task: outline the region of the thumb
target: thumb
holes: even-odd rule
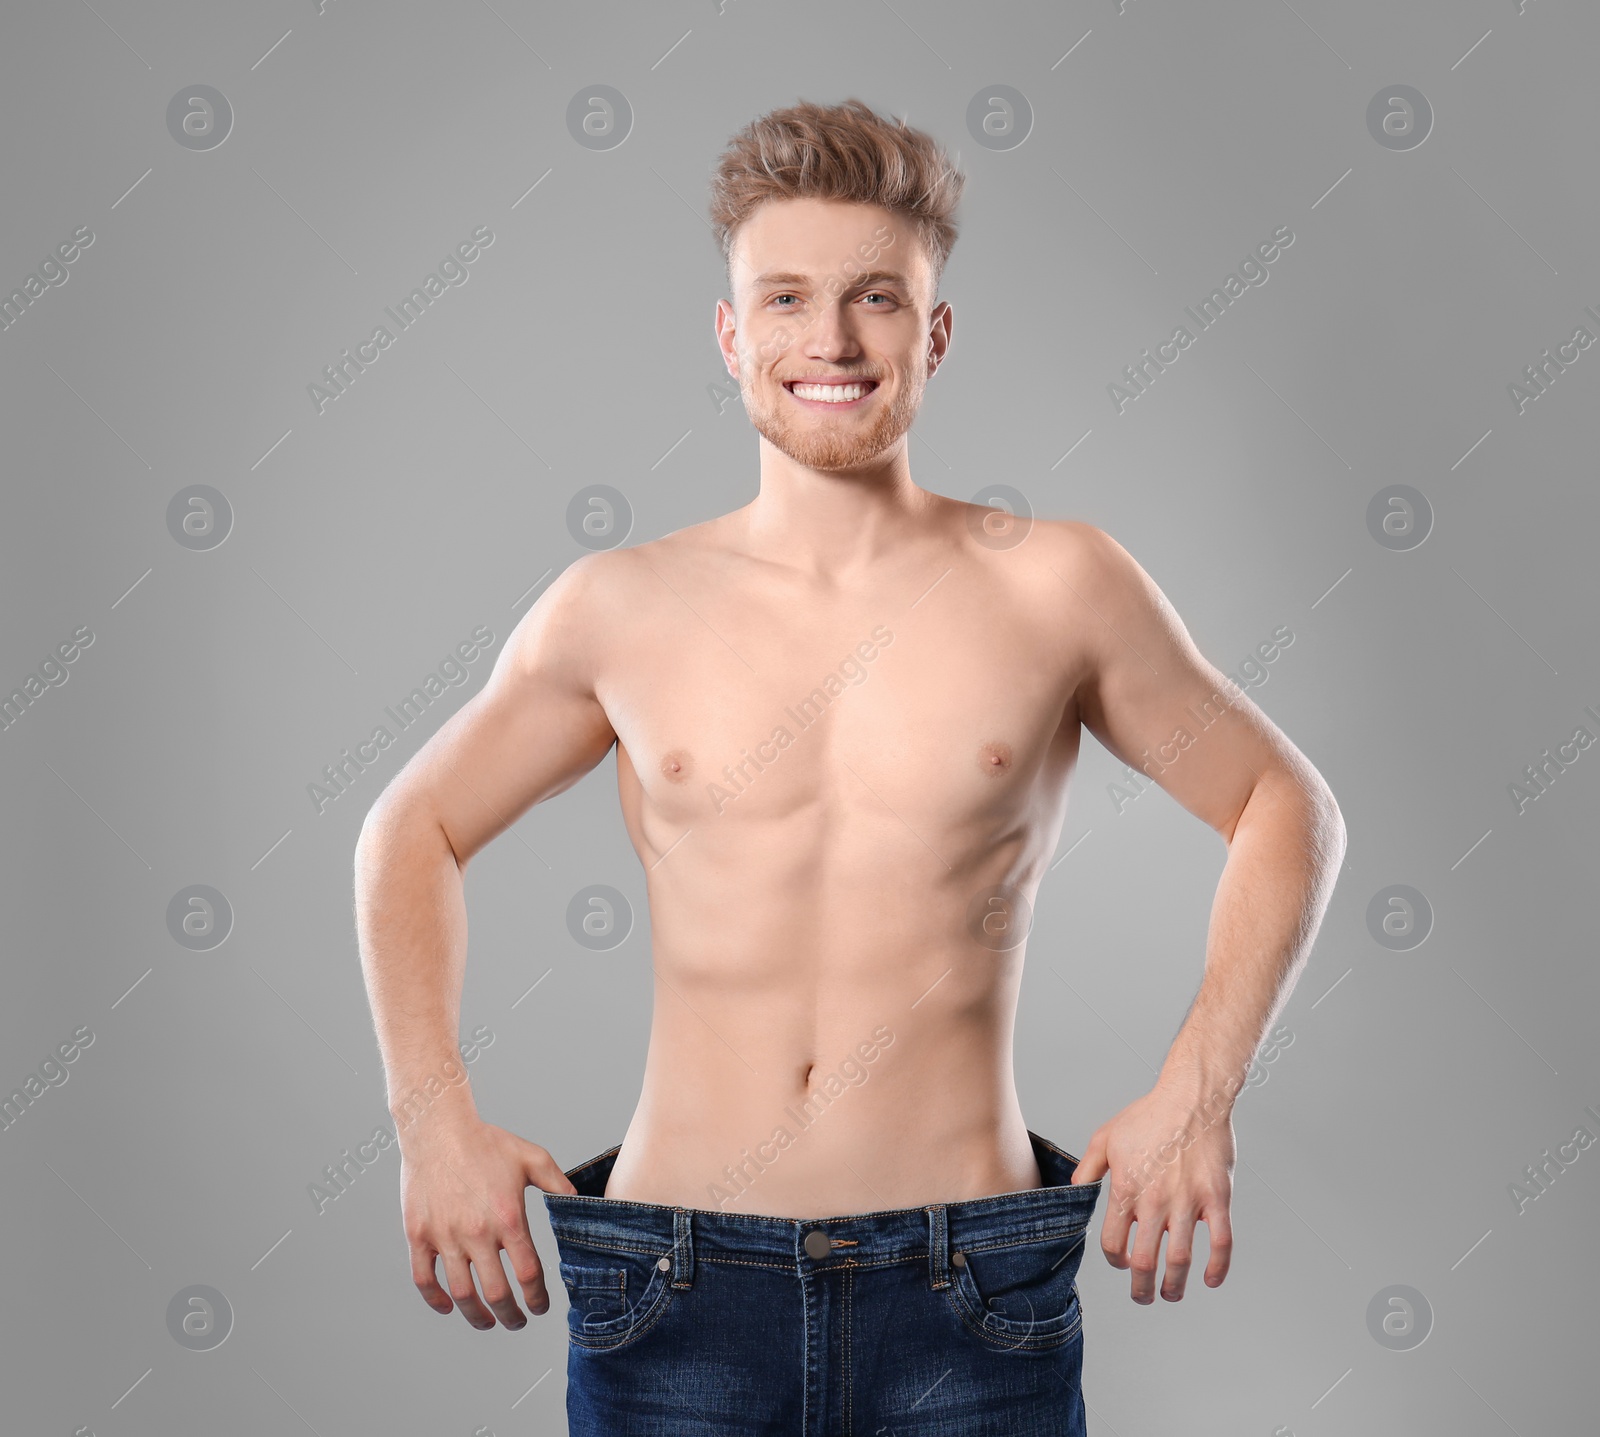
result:
[[[1104,1129],[1099,1129],[1092,1137],[1085,1154],[1072,1173],[1070,1180],[1072,1184],[1091,1183],[1109,1171],[1109,1164],[1106,1154],[1107,1145]]]

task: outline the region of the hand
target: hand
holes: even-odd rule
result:
[[[1236,1146],[1231,1120],[1231,1102],[1208,1119],[1189,1095],[1158,1083],[1154,1089],[1122,1110],[1095,1131],[1071,1182],[1090,1182],[1110,1171],[1110,1204],[1102,1227],[1101,1248],[1111,1266],[1127,1270],[1129,1228],[1138,1224],[1132,1256],[1131,1298],[1144,1305],[1152,1302],[1163,1231],[1168,1234],[1166,1276],[1160,1291],[1166,1301],[1182,1299],[1191,1261],[1195,1223],[1202,1220],[1208,1227],[1210,1257],[1203,1277],[1208,1286],[1219,1286],[1228,1271],[1232,1242],[1229,1211]]]
[[[410,1250],[414,1283],[430,1307],[446,1315],[456,1306],[474,1329],[493,1328],[496,1318],[513,1331],[527,1325],[500,1263],[500,1250],[506,1251],[529,1312],[539,1316],[550,1308],[542,1267],[532,1240],[525,1205],[525,1188],[531,1184],[546,1192],[571,1195],[577,1191],[548,1151],[506,1130],[471,1116],[436,1125],[402,1143],[401,1187],[404,1230]],[[437,1283],[434,1256],[443,1258],[449,1293]],[[482,1299],[473,1283],[474,1268]]]

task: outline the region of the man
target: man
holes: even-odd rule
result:
[[[357,855],[358,933],[393,1105],[454,1060],[465,945],[463,873],[472,856],[537,802],[567,789],[615,748],[622,812],[647,877],[655,1006],[642,1095],[621,1145],[566,1173],[546,1150],[478,1117],[467,1086],[450,1086],[402,1136],[404,1222],[416,1285],[430,1306],[482,1328],[526,1323],[499,1259],[503,1249],[531,1313],[549,1304],[523,1204],[527,1184],[544,1192],[569,1294],[569,1419],[574,1433],[1082,1433],[1082,1311],[1074,1278],[1101,1183],[1113,1180],[1100,1246],[1148,1304],[1166,1234],[1165,1299],[1183,1297],[1197,1220],[1208,1225],[1208,1286],[1228,1271],[1233,1097],[1309,951],[1344,851],[1344,826],[1328,788],[1304,756],[1200,654],[1156,585],[1115,541],[1082,522],[1021,520],[917,488],[909,474],[908,429],[952,339],[951,305],[935,302],[962,182],[930,137],[851,102],[777,110],[736,135],[713,181],[713,215],[734,298],[716,305],[716,338],[760,437],[760,493],[744,508],[646,544],[581,557],[553,583],[510,637],[487,684],[398,774],[366,820]],[[1200,991],[1152,1089],[1096,1129],[1080,1161],[1025,1126],[1012,1080],[1011,1045],[1029,912],[1058,840],[1083,726],[1128,764],[1165,744],[1155,781],[1227,841]]]

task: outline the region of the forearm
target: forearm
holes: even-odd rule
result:
[[[420,1117],[477,1116],[459,1051],[459,1015],[466,956],[467,928],[463,873],[441,826],[424,815],[402,809],[371,814],[358,842],[355,859],[355,897],[358,941],[365,982],[384,1065],[390,1111],[406,1129]]]
[[[1265,776],[1256,786],[1235,827],[1210,916],[1203,983],[1163,1064],[1159,1084],[1185,1095],[1211,1114],[1230,1109],[1261,1042],[1288,998],[1309,953],[1333,889],[1345,849],[1345,827],[1330,794],[1324,785],[1302,783],[1280,770]]]

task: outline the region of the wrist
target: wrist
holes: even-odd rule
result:
[[[1206,1125],[1230,1115],[1238,1095],[1244,1089],[1246,1072],[1240,1069],[1225,1069],[1207,1065],[1175,1064],[1169,1061],[1158,1076],[1155,1089],[1189,1107]]]
[[[470,1088],[465,1084],[463,1072],[460,1086],[443,1086],[436,1081],[395,1092],[389,1103],[389,1111],[402,1144],[423,1135],[481,1121]]]

